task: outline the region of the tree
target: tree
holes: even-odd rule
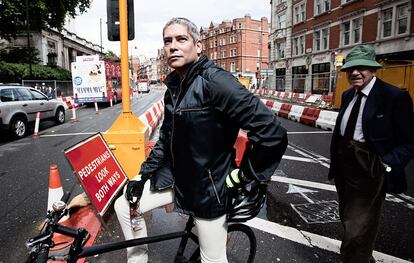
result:
[[[120,62],[120,59],[113,51],[109,50],[105,53],[104,58],[107,60],[114,62]]]
[[[49,27],[58,29],[59,31],[63,29],[66,17],[73,18],[78,15],[84,13],[90,6],[92,0],[26,0],[29,4],[29,19],[30,29],[35,31]],[[0,0],[0,37],[7,39],[13,38],[17,34],[26,30],[26,11],[25,0]]]

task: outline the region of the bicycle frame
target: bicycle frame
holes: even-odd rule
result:
[[[158,235],[150,237],[140,238],[97,245],[93,245],[89,247],[82,247],[83,240],[88,233],[85,229],[81,228],[75,231],[67,231],[59,227],[55,228],[55,233],[60,233],[74,238],[75,239],[70,248],[66,262],[69,263],[75,263],[79,258],[83,258],[126,248],[136,246],[180,238],[182,238],[177,252],[176,259],[180,260],[184,259],[183,254],[187,244],[188,238],[190,238],[198,244],[198,238],[194,233],[190,232],[194,225],[194,219],[190,216],[186,224],[184,231],[175,232],[167,234]]]

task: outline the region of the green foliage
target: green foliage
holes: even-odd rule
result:
[[[104,59],[107,60],[114,62],[120,62],[120,59],[113,51],[109,50],[104,54]]]
[[[25,64],[9,63],[0,61],[0,82],[21,82],[22,79],[41,80],[71,80],[71,72],[65,69],[61,68],[54,68],[37,64],[32,64],[32,77],[30,74],[29,64]]]
[[[0,61],[12,63],[27,63],[31,62],[32,64],[36,64],[40,63],[39,55],[39,51],[36,49],[32,47],[29,53],[29,49],[25,48],[16,48],[8,50],[6,49],[0,50]]]
[[[29,24],[31,30],[38,30],[46,28],[56,28],[60,31],[63,27],[66,17],[74,18],[77,15],[84,13],[90,6],[92,0],[27,0],[29,7]],[[7,39],[13,38],[17,33],[25,31],[27,29],[26,18],[26,0],[0,0],[0,37]]]

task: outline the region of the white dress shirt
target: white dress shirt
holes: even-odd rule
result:
[[[361,142],[365,142],[365,141],[362,128],[362,116],[366,101],[369,94],[376,80],[376,79],[375,75],[371,80],[361,91],[364,95],[362,98],[357,120],[355,130],[353,136],[353,140]],[[349,104],[344,113],[343,117],[341,121],[340,130],[341,135],[344,136],[346,125],[348,121],[352,108],[354,105],[356,101],[357,97],[357,90],[355,90],[355,92],[354,96],[352,100]]]

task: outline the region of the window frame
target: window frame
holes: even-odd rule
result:
[[[346,20],[341,23],[340,44],[343,47],[351,46],[353,45],[360,44],[362,40],[363,20],[363,16],[357,16],[359,17],[354,17]],[[355,42],[355,34],[356,30],[355,23],[357,19],[359,22],[359,28],[358,26],[359,32],[359,40]],[[348,37],[349,41],[346,45],[345,43],[345,33],[348,32],[349,36]],[[349,30],[345,31],[345,25],[349,23]]]
[[[314,16],[318,16],[328,12],[331,10],[332,5],[330,0],[314,0]],[[320,8],[320,12],[317,12],[318,8],[319,6]],[[327,4],[328,6],[325,5]]]
[[[399,8],[405,7],[408,10],[414,7],[410,6],[410,1],[401,2],[390,5],[385,6],[381,9],[379,13],[380,17],[380,30],[379,34],[381,39],[387,39],[396,37],[405,36],[410,34],[411,18],[411,12],[406,12],[405,16],[401,19],[399,16]],[[400,23],[399,23],[403,18],[405,21],[405,28],[406,28],[405,32],[401,33],[398,32]],[[385,23],[390,23],[390,35],[385,35]],[[389,20],[385,20],[385,12],[389,10],[391,11],[391,17]]]
[[[305,54],[306,45],[305,40],[305,34],[301,34],[303,35],[298,35],[294,37],[293,38],[292,45],[293,55],[296,56],[300,56],[304,54]]]

